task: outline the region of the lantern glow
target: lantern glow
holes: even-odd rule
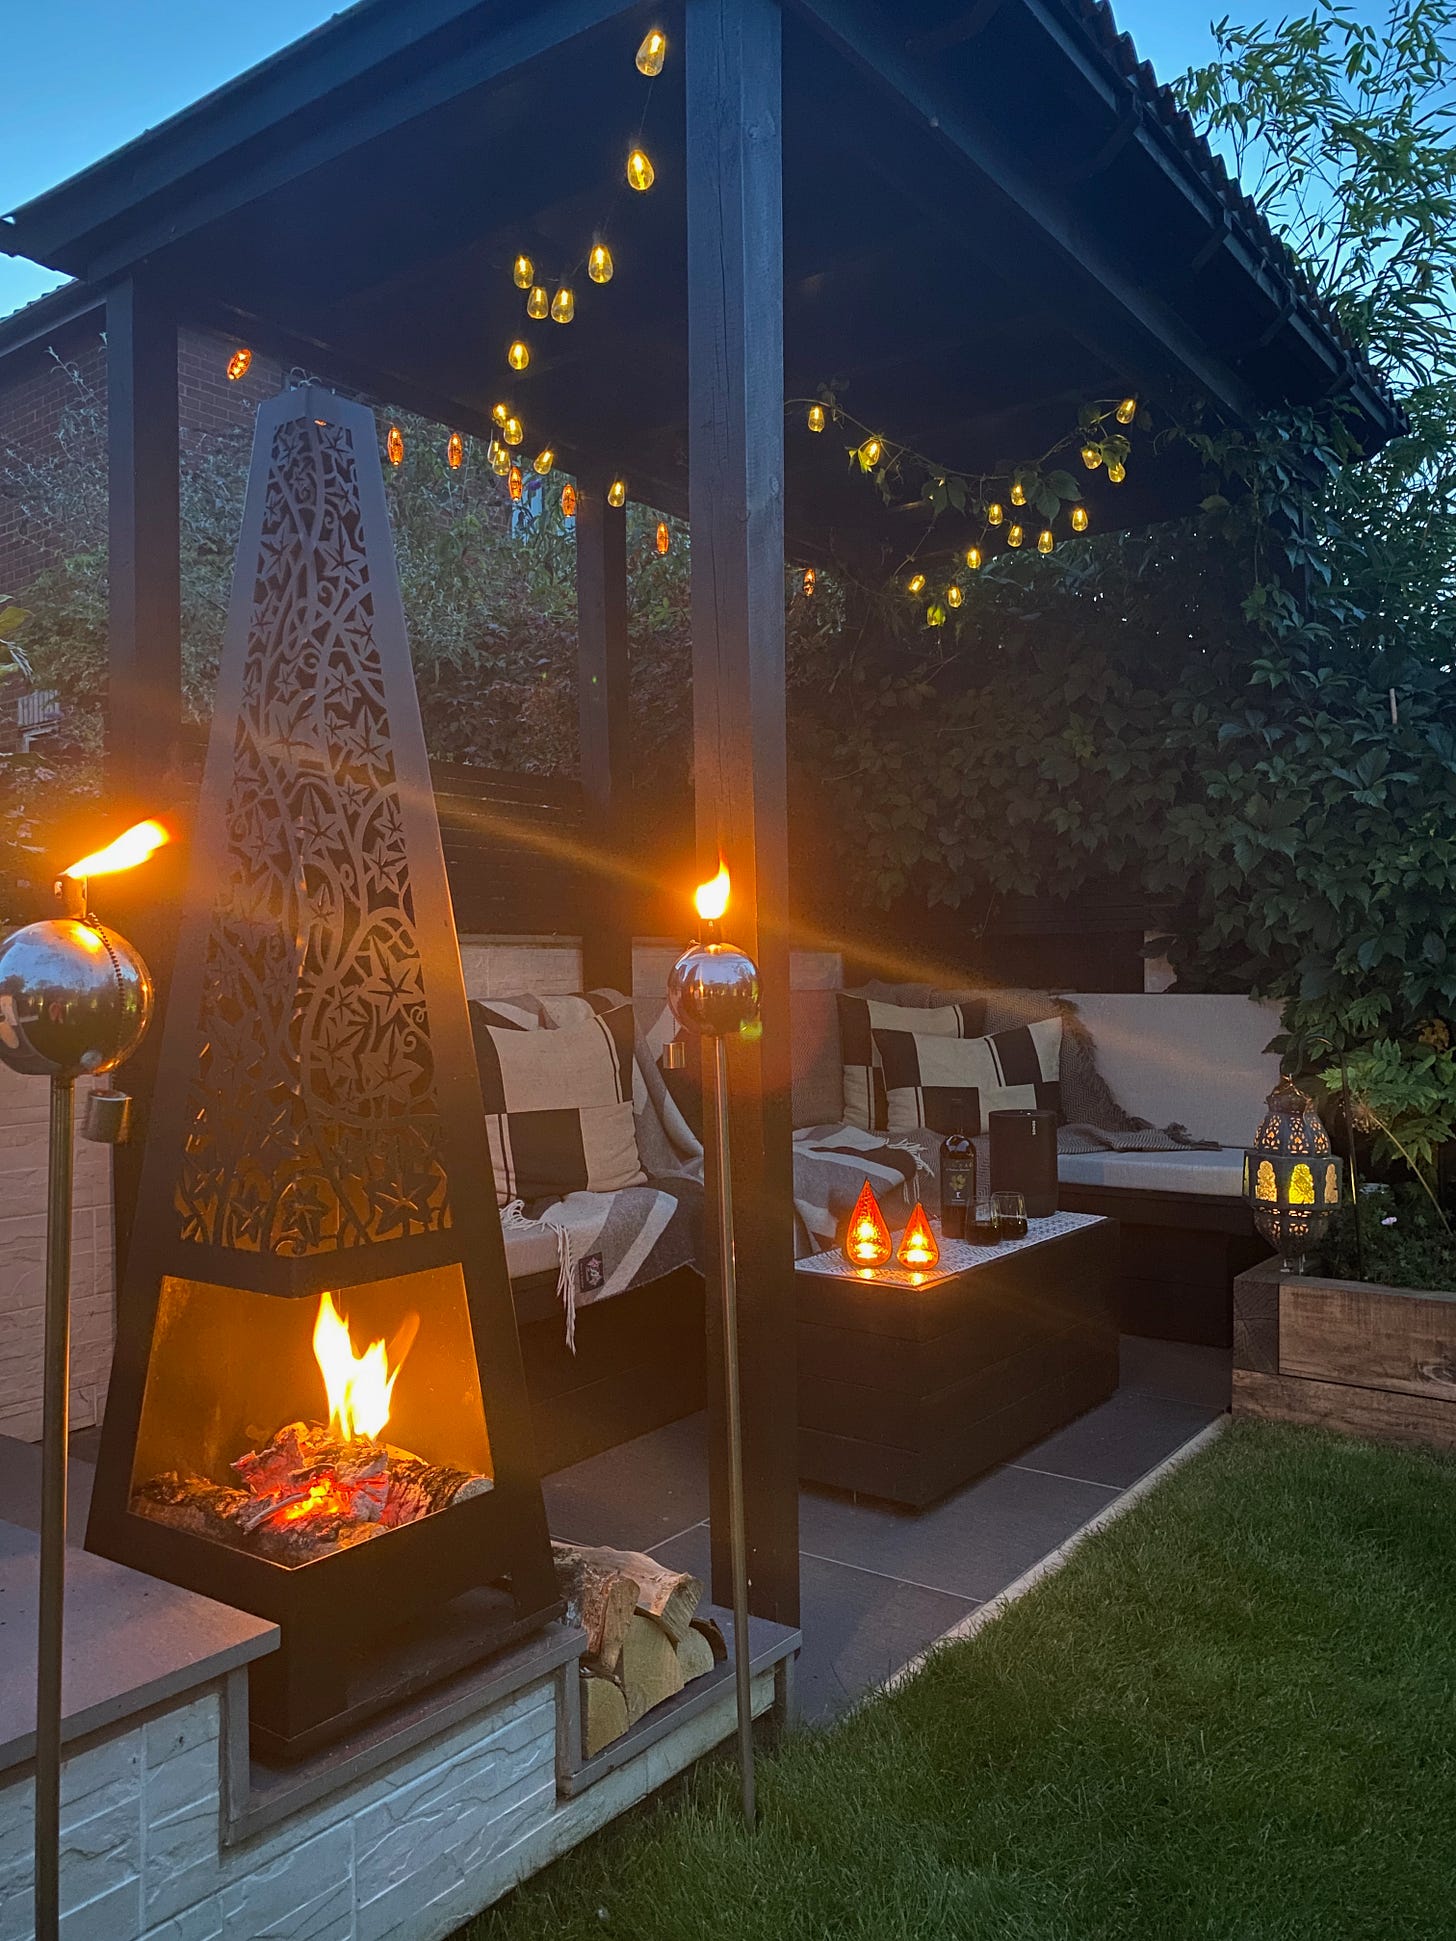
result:
[[[921,1202],[917,1202],[897,1248],[896,1257],[901,1266],[912,1269],[932,1269],[939,1262],[940,1252],[932,1227]]]
[[[568,481],[563,485],[561,497],[561,513],[564,518],[574,518],[577,512],[578,498],[576,489],[572,483]]]
[[[659,29],[654,28],[647,33],[637,50],[635,64],[638,71],[648,78],[656,77],[663,70],[668,44],[666,35]]]
[[[404,456],[404,444],[403,435],[398,425],[391,425],[388,430],[386,442],[386,451],[389,463],[397,468],[402,463]]]
[[[843,1250],[852,1265],[862,1269],[883,1268],[891,1260],[893,1251],[890,1232],[870,1182],[866,1179],[848,1222]]]
[[[817,586],[817,573],[815,568],[811,566],[804,569],[802,580],[802,589],[805,597],[810,599],[814,596]]]
[[[226,376],[229,381],[235,382],[244,377],[252,364],[253,354],[248,347],[238,347],[229,358],[226,368]]]
[[[1311,1102],[1288,1078],[1283,1078],[1268,1098],[1266,1113],[1244,1160],[1244,1195],[1251,1205],[1256,1229],[1280,1254],[1289,1271],[1302,1271],[1305,1254],[1321,1240],[1341,1196],[1342,1162],[1332,1154],[1328,1135]]]
[[[463,463],[464,453],[464,443],[461,434],[457,432],[452,432],[447,443],[446,453],[447,463],[450,469],[459,469]]]
[[[670,550],[671,544],[671,532],[667,521],[659,521],[656,529],[655,538],[656,550],[659,556],[666,556]]]

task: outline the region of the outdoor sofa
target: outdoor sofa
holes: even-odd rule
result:
[[[1053,1015],[1063,1022],[1062,1116],[1111,1122],[1106,1147],[1059,1155],[1061,1208],[1117,1220],[1122,1250],[1118,1321],[1123,1331],[1223,1347],[1230,1345],[1232,1279],[1265,1254],[1241,1196],[1243,1145],[1251,1138],[1279,1068],[1264,1048],[1278,1026],[1273,1011],[1243,998],[996,990],[947,993],[924,986],[869,985],[859,994],[914,1009],[957,1000],[988,1034]],[[667,1241],[648,1246],[605,1286],[593,1287],[589,1238],[568,1258],[551,1206],[506,1207],[503,1224],[541,1466],[552,1471],[700,1408],[705,1385],[700,1175],[691,1082],[669,1095],[657,1060],[675,1028],[660,999],[638,999],[631,1088],[652,1191],[666,1187],[680,1203]],[[874,1176],[893,1218],[919,1196],[935,1210],[934,1139],[919,1137],[900,1174],[882,1172],[885,1142],[846,1124],[838,994],[830,988],[794,991],[792,1017],[798,1251],[828,1244],[867,1171]],[[495,1001],[492,1014],[534,1015],[533,1028],[552,1029],[623,997],[611,993]],[[1116,1129],[1136,1122],[1166,1133],[1162,1149],[1137,1149],[1137,1136]]]

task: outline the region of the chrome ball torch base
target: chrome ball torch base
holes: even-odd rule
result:
[[[50,1077],[50,1097],[44,1338],[42,1460],[36,1733],[34,1892],[36,1941],[55,1941],[59,1934],[59,1841],[70,1352],[70,1292],[75,1080],[80,1076],[104,1074],[116,1068],[137,1048],[148,1024],[153,994],[149,974],[139,955],[120,937],[85,916],[85,882],[62,879],[63,916],[31,924],[0,943],[0,1059],[20,1074]],[[115,1103],[120,1094],[93,1094],[86,1133],[109,1142],[124,1132],[126,1111]]]

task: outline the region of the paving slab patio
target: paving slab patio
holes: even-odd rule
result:
[[[799,1492],[803,1647],[797,1684],[802,1715],[812,1723],[829,1719],[903,1666],[981,1602],[993,1597],[1113,1503],[1128,1488],[1196,1435],[1227,1406],[1229,1356],[1222,1351],[1127,1337],[1123,1341],[1122,1383],[1110,1401],[920,1514],[868,1499],[808,1486]],[[707,1577],[709,1565],[706,1418],[698,1414],[550,1476],[545,1486],[551,1532],[574,1541],[646,1549],[674,1567]]]

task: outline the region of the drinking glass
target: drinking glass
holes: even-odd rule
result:
[[[1020,1191],[998,1191],[992,1195],[992,1207],[998,1238],[1002,1240],[1021,1239],[1026,1237],[1028,1231],[1025,1198]]]
[[[987,1195],[979,1195],[967,1208],[966,1241],[976,1245],[995,1245],[1000,1241],[1001,1235],[991,1197]]]

